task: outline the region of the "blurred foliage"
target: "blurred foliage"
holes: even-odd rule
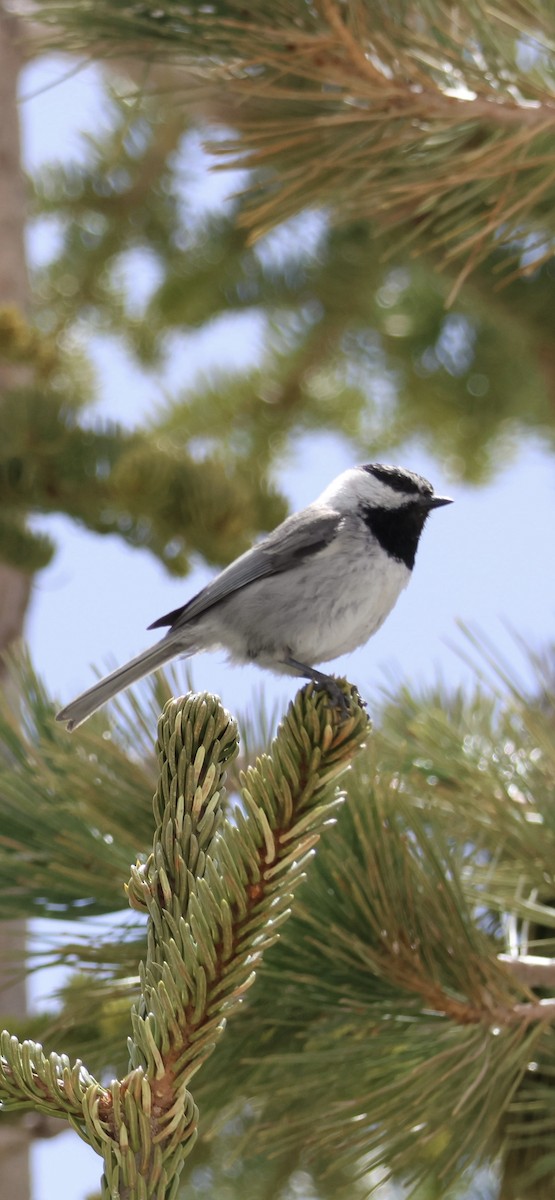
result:
[[[527,428],[553,441],[553,397],[555,393],[555,359],[552,348],[555,268],[546,264],[532,281],[517,280],[501,294],[492,297],[485,272],[476,274],[451,312],[445,310],[448,283],[423,261],[408,263],[382,240],[383,257],[378,256],[370,227],[359,222],[335,231],[312,220],[284,232],[276,248],[271,239],[253,251],[243,245],[231,221],[209,221],[195,250],[175,263],[175,272],[155,292],[148,307],[151,318],[194,325],[207,314],[201,299],[210,273],[218,312],[250,310],[264,304],[270,321],[265,355],[260,367],[227,381],[218,374],[213,381],[191,390],[169,410],[166,426],[174,436],[196,436],[216,443],[223,435],[232,453],[245,446],[256,449],[258,461],[305,430],[338,430],[352,443],[354,457],[388,454],[414,437],[441,460],[450,474],[480,483],[515,450]],[[220,418],[214,430],[209,427],[214,406]],[[179,289],[180,276],[189,286]]]
[[[128,433],[115,424],[92,427],[80,422],[63,396],[43,389],[19,389],[8,394],[2,402],[2,417],[7,423],[0,456],[0,501],[2,505],[2,551],[4,559],[27,570],[34,570],[48,562],[53,549],[48,539],[24,529],[23,520],[25,514],[63,512],[100,534],[117,533],[132,545],[153,550],[171,573],[182,574],[187,570],[191,553],[196,550],[210,562],[220,562],[241,552],[261,526],[270,529],[286,514],[282,501],[257,477],[250,474],[245,463],[225,463],[217,454],[201,463],[176,448],[169,439],[141,433]]]
[[[389,5],[365,0],[322,0],[314,5],[292,0],[257,0],[246,8],[235,0],[217,0],[208,6],[165,0],[155,7],[112,0],[37,0],[33,8],[51,32],[50,42],[108,58],[121,54],[169,68],[175,88],[181,87],[208,114],[233,130],[217,151],[255,170],[240,219],[257,237],[307,207],[330,209],[335,221],[363,217],[377,222],[417,250],[434,248],[446,266],[456,263],[460,282],[497,244],[514,251],[514,240],[529,234],[537,263],[550,256],[553,233],[553,80],[552,69],[553,9],[548,0],[508,0],[500,10],[480,0],[465,6],[404,0]],[[511,270],[528,269],[513,262]]]
[[[196,142],[182,110],[161,97],[138,92],[122,82],[111,94],[111,133],[92,144],[87,167],[47,169],[35,182],[37,214],[56,216],[63,232],[59,254],[35,277],[41,321],[47,329],[68,330],[78,317],[94,329],[120,333],[137,360],[162,366],[168,354],[179,352],[175,333],[203,336],[221,317],[234,318],[238,337],[260,342],[254,369],[227,373],[216,366],[162,406],[148,428],[168,434],[181,452],[224,454],[226,461],[246,461],[261,479],[300,432],[317,429],[335,430],[352,441],[354,456],[389,453],[413,436],[427,444],[453,474],[479,482],[521,437],[524,426],[552,439],[555,384],[553,329],[555,267],[547,262],[528,279],[516,279],[499,294],[490,285],[508,256],[498,249],[462,292],[455,308],[447,314],[445,307],[452,280],[437,273],[433,256],[414,262],[391,234],[376,238],[376,229],[363,220],[336,227],[312,213],[252,247],[240,225],[244,201],[236,200],[219,213],[201,215],[188,198]],[[141,307],[132,283],[135,272],[146,293]],[[138,248],[148,252],[148,260],[129,257]],[[253,335],[253,315],[265,320]]]
[[[538,660],[534,695],[506,679],[504,692],[483,688],[470,697],[438,690],[415,696],[404,690],[383,701],[371,740],[348,775],[348,802],[317,853],[290,921],[214,1055],[197,1079],[194,1093],[201,1110],[201,1133],[216,1139],[213,1153],[237,1163],[237,1188],[260,1154],[288,1171],[307,1170],[314,1176],[315,1195],[365,1193],[383,1172],[413,1182],[418,1197],[465,1194],[468,1170],[486,1163],[512,1179],[518,1200],[545,1200],[555,1119],[553,1000],[542,1018],[536,999],[496,956],[515,947],[512,929],[518,929],[518,952],[534,952],[529,923],[541,921],[552,937],[539,943],[543,955],[555,948],[554,886],[555,828],[552,800],[555,777],[552,719],[555,702],[551,666]],[[3,819],[0,859],[3,892],[11,914],[70,915],[74,930],[63,939],[53,935],[50,958],[77,971],[64,990],[61,1011],[45,1019],[44,1044],[80,1054],[94,1072],[125,1070],[121,1052],[145,938],[138,923],[103,930],[82,921],[87,912],[122,906],[126,857],[146,849],[153,762],[147,734],[153,712],[165,693],[164,681],[144,683],[141,700],[122,699],[113,725],[106,713],[95,717],[80,739],[64,738],[52,723],[52,707],[28,664],[20,677],[24,724],[19,728],[5,704],[1,713],[2,795],[20,795],[20,813],[8,807]],[[484,667],[490,651],[478,642],[476,652]],[[267,1195],[278,1196],[271,1166]],[[260,738],[249,728],[251,752]],[[131,826],[124,806],[134,808]]]
[[[85,329],[125,338],[142,362],[151,362],[160,354],[155,345],[164,333],[145,318],[134,320],[130,312],[133,300],[112,278],[122,254],[139,245],[170,253],[176,230],[177,199],[168,184],[171,172],[166,162],[182,132],[185,120],[164,121],[167,111],[144,100],[130,129],[128,104],[113,102],[114,125],[101,143],[91,142],[89,162],[80,170],[48,169],[37,183],[37,207],[42,217],[55,214],[63,233],[60,250],[35,277],[33,324],[11,307],[0,311],[0,359],[26,366],[27,382],[3,395],[0,415],[3,436],[0,448],[0,552],[4,560],[31,572],[48,563],[54,549],[49,538],[25,527],[29,514],[63,512],[98,533],[119,533],[129,544],[152,550],[172,573],[186,573],[193,553],[214,564],[230,560],[247,547],[261,529],[271,529],[286,515],[286,505],[263,473],[254,470],[244,454],[225,459],[220,448],[200,456],[187,445],[178,443],[155,426],[130,432],[111,422],[94,421],[87,410],[96,396],[96,380],[83,349]]]
[[[0,313],[0,357],[28,368],[26,383],[2,398],[0,462],[0,553],[4,559],[32,572],[47,563],[54,550],[48,536],[26,527],[28,515],[63,512],[99,533],[113,533],[156,554],[172,573],[186,573],[194,553],[217,565],[228,561],[286,514],[286,502],[275,490],[274,472],[303,432],[329,430],[350,441],[354,460],[393,457],[400,446],[414,439],[442,460],[446,474],[481,483],[519,447],[526,431],[552,443],[555,384],[553,343],[554,267],[548,260],[496,291],[495,280],[513,257],[534,259],[527,242],[496,250],[476,268],[449,312],[445,308],[455,275],[438,271],[434,247],[415,261],[395,234],[363,219],[334,227],[322,213],[308,212],[251,247],[242,224],[245,196],[223,205],[218,213],[200,210],[193,199],[200,152],[191,114],[170,95],[131,83],[122,75],[107,87],[97,135],[87,137],[79,162],[47,167],[33,181],[32,219],[50,231],[51,255],[33,274],[34,309],[29,322],[11,308]],[[145,370],[159,374],[156,412],[133,432],[95,418],[91,407],[99,387],[85,347],[92,335],[98,345],[115,342]],[[182,356],[187,364],[208,335],[213,339],[212,366],[196,374],[183,390],[165,385],[164,372]],[[253,365],[242,370],[222,367],[219,338],[243,342]]]

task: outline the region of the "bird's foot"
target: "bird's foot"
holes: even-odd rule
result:
[[[333,706],[338,709],[343,718],[348,718],[351,714],[349,701],[344,691],[339,683],[334,677],[329,676],[325,676],[321,681],[314,680],[314,687],[320,690],[325,690]]]
[[[351,717],[351,701],[353,700],[361,706],[365,707],[356,688],[352,685],[347,685],[350,689],[350,696],[347,695],[344,688],[336,678],[319,671],[315,668],[302,663],[289,656],[285,661],[286,665],[294,669],[305,678],[309,679],[318,690],[325,690],[333,706],[339,710],[343,718]]]

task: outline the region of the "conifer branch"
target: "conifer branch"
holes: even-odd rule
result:
[[[546,987],[555,985],[555,959],[536,955],[523,955],[499,954],[498,959],[510,972],[514,978],[530,987]]]
[[[420,996],[425,1007],[446,1016],[459,1025],[478,1025],[508,1027],[519,1025],[525,1027],[536,1022],[553,1022],[555,1018],[555,998],[549,998],[533,1001],[501,1005],[492,1002],[484,986],[482,996],[482,1004],[477,1004],[468,999],[461,999],[449,993],[441,986],[425,975],[401,969],[396,972],[395,965],[390,963],[388,970],[389,980]],[[524,975],[513,972],[514,976],[521,982],[528,983]],[[498,960],[502,962],[505,956],[499,955]]]
[[[383,231],[401,227],[407,245],[434,251],[440,264],[448,268],[457,263],[460,285],[470,270],[500,247],[511,248],[533,228],[538,238],[538,260],[549,251],[555,190],[551,145],[555,121],[555,97],[548,69],[553,15],[541,0],[526,6],[512,2],[501,11],[479,0],[470,7],[436,4],[376,6],[365,0],[321,0],[311,6],[285,0],[277,7],[261,0],[245,9],[219,0],[208,8],[178,5],[166,0],[149,12],[141,4],[117,5],[111,0],[87,0],[76,8],[66,0],[44,0],[35,7],[42,21],[64,29],[64,40],[105,57],[124,53],[174,64],[181,62],[185,71],[182,96],[208,119],[234,128],[230,140],[214,142],[213,151],[258,172],[246,194],[240,220],[255,238],[307,207],[325,208],[337,222],[353,218],[371,220]],[[531,272],[536,264],[528,260],[517,265],[515,274]]]
[[[243,807],[227,822],[221,805],[225,769],[238,748],[236,726],[214,696],[191,696],[167,703],[158,728],[159,784],[154,798],[155,832],[152,852],[146,862],[133,868],[128,890],[130,905],[148,913],[147,955],[140,971],[140,999],[132,1014],[133,1037],[130,1041],[130,1072],[107,1088],[100,1085],[78,1061],[72,1065],[65,1056],[45,1055],[39,1045],[2,1034],[0,1073],[0,1095],[8,1107],[31,1103],[42,1111],[65,1117],[105,1160],[104,1193],[106,1200],[173,1200],[184,1159],[195,1141],[198,1112],[187,1086],[223,1033],[226,1020],[254,979],[254,971],[291,911],[291,898],[324,825],[328,823],[340,799],[326,790],[351,761],[367,732],[367,718],[350,693],[351,715],[345,721],[324,696],[309,684],[292,705],[268,754],[243,775]]]

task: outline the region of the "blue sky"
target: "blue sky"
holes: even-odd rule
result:
[[[552,461],[537,442],[527,441],[490,486],[479,490],[462,486],[446,477],[442,463],[429,459],[416,444],[407,447],[395,460],[426,475],[438,490],[454,496],[455,504],[432,515],[419,550],[414,578],[380,633],[358,653],[334,664],[334,670],[346,673],[369,700],[386,684],[403,678],[417,688],[441,680],[470,686],[473,674],[456,648],[465,646],[457,625],[459,618],[483,631],[527,678],[527,667],[508,630],[514,629],[536,649],[552,639],[554,599],[552,562],[545,562],[546,528],[553,528],[555,501]],[[145,627],[156,617],[183,602],[212,574],[201,563],[185,581],[171,580],[151,556],[125,547],[116,537],[96,538],[60,516],[39,522],[57,539],[58,551],[51,566],[37,577],[27,628],[33,658],[53,694],[65,702],[94,679],[93,664],[101,668],[123,661],[151,643]],[[53,58],[29,67],[24,76],[22,113],[25,161],[29,168],[78,153],[83,130],[93,129],[98,119],[98,85],[94,67],[73,75],[66,60]],[[33,1200],[81,1200],[98,1186],[100,1160],[71,1133],[35,1148]],[[105,343],[95,351],[103,389],[98,411],[132,424],[160,398],[160,385],[154,376],[141,376],[122,354]],[[343,443],[327,435],[302,438],[279,477],[294,509],[308,503],[339,471],[352,464],[352,454]],[[284,704],[295,693],[295,681],[264,676],[255,668],[231,668],[221,656],[202,656],[192,665],[195,687],[219,692],[225,704],[235,712],[245,710],[262,682],[269,701]],[[238,340],[222,327],[217,345],[213,339],[198,349],[198,366],[217,354],[240,366],[256,354],[256,330]],[[47,252],[47,231],[38,229],[29,236],[30,255],[37,260]],[[208,181],[199,170],[199,199],[226,185],[221,175]],[[196,366],[190,355],[172,364],[172,374],[181,379]],[[136,286],[141,287],[140,271],[148,269],[138,261]]]

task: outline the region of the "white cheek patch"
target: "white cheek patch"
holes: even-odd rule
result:
[[[396,509],[401,508],[414,501],[415,494],[400,492],[379,480],[370,473],[358,468],[350,468],[330,484],[321,494],[316,502],[317,505],[324,504],[344,510],[359,504]]]

